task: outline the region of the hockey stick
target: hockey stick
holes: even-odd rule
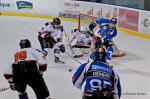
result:
[[[80,64],[82,64],[82,63],[78,61],[78,60],[73,57],[68,53],[66,51],[63,53],[65,53],[70,57]],[[50,41],[54,44],[57,44],[51,40],[48,41]]]
[[[78,61],[78,60],[73,57],[68,53],[66,51],[63,53],[65,53],[70,57],[80,64],[82,64],[82,63]],[[48,41],[50,41],[54,44],[57,44],[51,40]],[[69,72],[73,71],[71,70],[73,69],[69,69]]]
[[[11,88],[9,87],[5,87],[7,88],[0,88],[0,92],[6,91],[7,90]]]
[[[78,58],[83,56],[83,54],[77,54],[79,55],[75,54],[75,53],[73,49],[75,48],[71,48],[73,47],[69,44],[70,51],[72,52],[74,58]]]
[[[69,44],[68,44],[71,52],[74,56],[78,56],[79,55],[74,55],[75,53],[71,45]],[[67,41],[68,43],[69,39],[66,32],[65,33],[65,29],[63,32],[64,32],[66,39],[67,37]],[[72,58],[74,58],[73,56]],[[70,56],[71,56],[71,55],[70,54]],[[83,55],[82,54],[82,56],[83,56]]]
[[[75,54],[70,44],[69,43],[69,47],[73,55]]]
[[[65,30],[63,30],[64,33],[67,40],[66,40],[68,43],[69,39]]]
[[[125,55],[125,53],[119,50],[117,46],[116,45],[112,39],[113,47],[114,45],[114,50],[112,56],[113,57],[121,57]]]
[[[70,55],[69,53],[65,52],[67,55],[73,59],[80,64],[82,64],[82,63]]]

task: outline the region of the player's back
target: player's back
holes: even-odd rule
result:
[[[16,52],[14,56],[16,57],[14,57],[15,59],[15,63],[21,61],[36,61],[39,55],[40,54],[42,54],[35,49],[31,48],[23,48],[25,49],[21,49]]]
[[[96,62],[92,62],[88,69],[86,74],[86,78],[84,90],[87,91],[100,91],[104,89],[108,90],[110,90],[108,91],[113,90],[114,74],[114,73],[111,67],[110,67],[104,63],[103,62],[95,61]]]
[[[37,68],[38,70],[37,63],[40,64],[46,64],[46,60],[44,58],[44,54],[43,54],[37,50],[32,48],[23,48],[25,49],[21,49],[17,51],[12,59],[13,68],[13,72],[16,73],[21,73],[35,70],[36,69],[37,71]]]

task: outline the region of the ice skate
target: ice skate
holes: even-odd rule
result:
[[[55,56],[55,63],[65,64],[64,63],[66,62],[64,62],[59,59],[60,58]]]

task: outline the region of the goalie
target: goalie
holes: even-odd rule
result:
[[[80,30],[76,29],[74,29],[73,36],[70,42],[68,43],[71,44],[75,39],[76,41],[73,47],[80,48],[90,48],[91,44],[91,38],[89,34],[87,33],[87,29],[84,27],[83,26]]]
[[[73,36],[69,43],[70,48],[72,53],[73,53],[73,57],[76,58],[82,57],[83,56],[85,52],[87,52],[91,46],[91,36],[87,33],[87,29],[84,27],[83,26],[80,30],[76,29],[74,29],[74,30],[72,34],[73,34]]]

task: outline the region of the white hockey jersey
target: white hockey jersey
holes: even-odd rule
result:
[[[58,37],[59,38],[62,39],[63,34],[59,28],[57,29],[58,28],[54,28],[54,27],[50,21],[48,25],[41,26],[43,27],[38,31],[42,33],[41,35],[44,39],[44,35],[46,35],[46,33],[43,33],[47,31],[48,32],[50,32],[50,34],[56,41]]]
[[[88,36],[84,33],[82,33],[78,31],[73,34],[73,39],[77,39],[77,42],[83,42],[84,45],[86,45],[90,43],[91,42],[91,38],[90,37],[86,37]]]
[[[40,65],[43,69],[42,65],[43,66],[45,67],[43,68],[47,68],[47,62],[43,53],[38,50],[31,48],[23,48],[25,49],[21,49],[17,51],[13,54],[12,55],[9,60],[8,63],[8,64],[5,69],[5,73],[3,74],[8,75],[6,74],[10,75],[13,74],[12,65],[12,64],[16,64],[21,61],[36,61],[38,65],[36,66],[39,66],[40,69]]]

